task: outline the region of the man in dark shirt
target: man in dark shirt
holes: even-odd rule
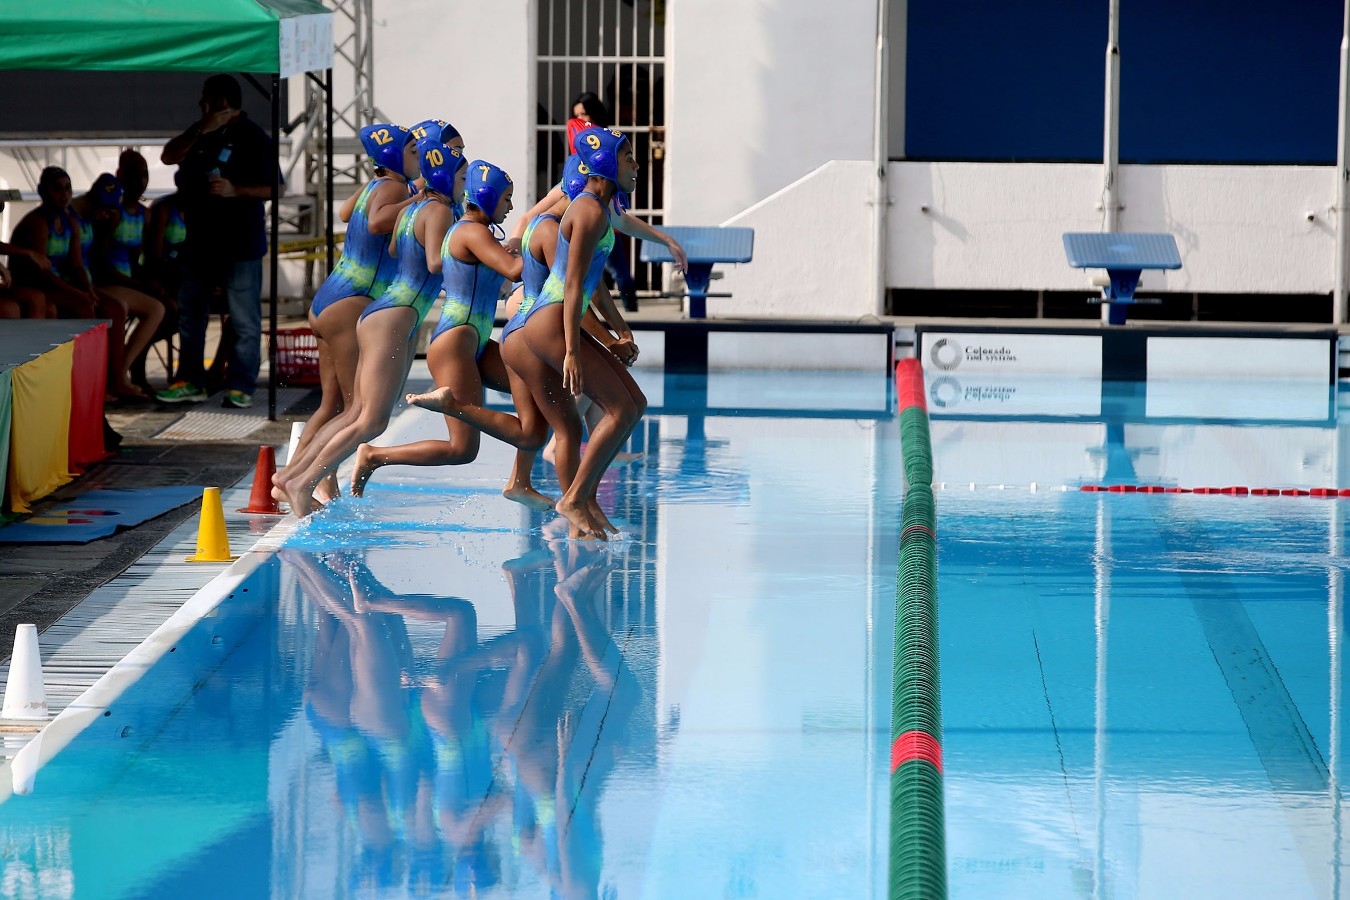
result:
[[[251,407],[261,360],[261,305],[262,259],[268,247],[263,203],[271,198],[272,184],[280,179],[270,136],[243,112],[240,82],[228,75],[214,75],[204,82],[200,103],[201,119],[165,145],[161,158],[166,165],[180,165],[180,197],[188,226],[184,253],[179,326],[180,360],[175,382],[156,396],[165,403],[206,400],[204,357],[210,299],[214,291],[224,289],[235,340],[226,353],[226,406]]]

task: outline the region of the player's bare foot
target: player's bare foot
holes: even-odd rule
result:
[[[542,511],[554,508],[555,500],[541,493],[528,485],[509,485],[503,489],[502,494],[505,498],[521,504],[531,509]]]
[[[321,507],[314,498],[312,489],[296,480],[287,479],[281,487],[283,498],[289,505],[294,515],[298,518],[303,519]]]
[[[324,505],[340,498],[341,496],[336,477],[336,473],[330,472],[316,488],[314,494],[315,500],[319,503]]]
[[[583,541],[595,541],[604,539],[601,535],[593,531],[587,530],[579,527],[574,523],[569,522],[568,535],[569,539]]]
[[[603,531],[614,534],[619,534],[619,529],[610,520],[604,512],[597,501],[593,499],[588,503],[587,508],[591,518]]]
[[[366,486],[373,473],[381,466],[381,462],[376,458],[375,448],[368,444],[363,443],[358,446],[355,456],[355,461],[350,490],[353,497],[362,497]]]
[[[565,497],[557,501],[554,507],[557,512],[569,521],[572,527],[568,535],[574,538],[592,540],[596,539],[607,540],[602,527],[591,518],[589,510],[586,505],[577,503]]]
[[[443,387],[421,394],[407,393],[406,398],[407,404],[447,415],[453,415],[460,409],[460,405],[448,387]]]

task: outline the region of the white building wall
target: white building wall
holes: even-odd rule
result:
[[[871,163],[866,161],[830,161],[797,183],[769,197],[723,224],[754,228],[755,232],[754,260],[749,264],[719,266],[724,278],[711,284],[712,292],[731,293],[731,297],[708,299],[708,314],[714,317],[752,317],[854,319],[872,312],[872,275],[869,266],[872,226],[869,198]]]
[[[892,288],[979,290],[1080,290],[1094,294],[1093,274],[1068,267],[1062,243],[1064,231],[1100,231],[1100,166],[1088,164],[1012,164],[895,162],[890,165],[887,284]],[[1142,290],[1209,293],[1330,293],[1334,274],[1334,169],[1325,167],[1186,166],[1122,166],[1122,230],[1170,232],[1176,236],[1184,266],[1180,271],[1144,273]],[[730,268],[713,291],[732,291],[733,297],[709,300],[709,315],[739,317],[776,316],[856,319],[872,313],[870,286],[870,164],[865,161],[834,161],[723,223],[756,228],[753,263]]]
[[[1100,191],[1102,167],[1092,164],[896,163],[891,164],[888,285],[897,288],[1071,290],[1087,287],[1090,276],[1067,266],[1060,235],[1067,231],[1101,231]],[[1170,232],[1176,236],[1183,263],[1181,271],[1145,273],[1142,289],[1206,293],[1325,293],[1333,288],[1335,222],[1329,211],[1335,199],[1335,174],[1331,167],[1255,166],[1156,166],[1122,165],[1120,230]]]
[[[534,42],[535,0],[457,0],[452,5],[441,0],[376,0],[374,5],[375,105],[395,123],[410,126],[426,118],[445,118],[464,135],[468,157],[485,159],[505,169],[515,182],[516,216],[534,204]]]
[[[876,0],[840,0],[827,4],[785,0],[671,0],[667,8],[667,222],[676,225],[711,225],[725,221],[831,160],[870,158],[872,141]]]

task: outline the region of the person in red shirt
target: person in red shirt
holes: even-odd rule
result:
[[[580,94],[573,103],[572,116],[567,123],[567,146],[569,155],[576,154],[575,135],[586,128],[597,127],[609,128],[613,124],[603,103],[595,93],[587,91]]]

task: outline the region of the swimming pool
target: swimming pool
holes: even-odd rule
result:
[[[901,477],[890,374],[727,372],[707,376],[642,376],[652,406],[631,447],[646,457],[605,480],[600,497],[625,532],[607,547],[569,544],[549,520],[499,498],[509,452],[488,440],[478,463],[456,470],[380,470],[365,498],[337,503],[290,536],[280,554],[260,560],[217,607],[37,776],[34,792],[0,804],[0,893],[88,896],[884,897],[890,654]],[[438,417],[407,409],[394,422],[400,440],[441,436]],[[543,464],[539,483],[557,490]]]
[[[34,793],[0,804],[0,892],[10,895],[139,897],[240,896],[884,897],[886,886],[890,666],[902,473],[889,375],[742,372],[643,379],[653,407],[632,447],[647,455],[606,482],[604,498],[626,533],[607,548],[561,543],[549,522],[496,496],[510,456],[489,440],[478,463],[460,470],[381,470],[365,500],[339,503],[290,536],[281,555],[258,558],[222,603],[38,776]],[[930,378],[928,395],[936,463],[948,872],[952,897],[1335,897],[1342,891],[1344,847],[1340,806],[1343,576],[1347,499],[1082,492],[1085,485],[1307,489],[1350,484],[1350,449],[1337,395],[1318,385],[1245,384],[1238,404],[1205,383],[1108,386],[1028,379],[971,386]],[[406,410],[395,421],[402,440],[440,435],[436,417]]]
[[[1347,425],[1337,423],[1338,397],[1323,384],[1076,384],[1023,380],[1000,387],[942,386],[947,403],[931,405],[938,505],[947,845],[952,897],[1343,897],[1346,850],[1338,778],[1344,763],[1343,587],[1348,500],[1306,496],[1308,490],[1350,485]],[[1126,492],[1139,487],[1229,489],[1229,494]],[[1305,495],[1252,496],[1251,491],[1278,489]],[[1083,485],[1115,487],[1115,492],[1083,492]]]

